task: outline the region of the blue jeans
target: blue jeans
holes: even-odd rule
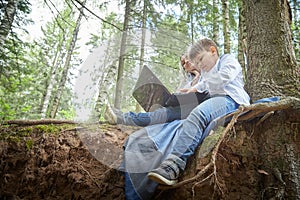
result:
[[[126,159],[126,165],[123,164],[120,169],[125,170],[125,189],[126,199],[138,200],[139,199],[149,199],[154,193],[157,183],[147,178],[147,174],[148,170],[144,168],[150,168],[155,165],[154,169],[159,166],[164,159],[172,159],[178,166],[181,170],[185,170],[186,161],[194,152],[197,147],[207,135],[206,127],[211,126],[212,122],[219,117],[223,116],[237,109],[239,105],[233,101],[229,96],[219,96],[217,97],[213,97],[203,102],[195,108],[191,112],[186,119],[175,121],[167,124],[151,126],[148,128],[142,129],[130,136],[125,145],[127,152],[124,156]],[[138,166],[142,166],[145,161],[146,167],[140,169]],[[156,154],[160,152],[162,156],[161,158]],[[151,163],[146,163],[147,160],[151,160]],[[153,156],[153,159],[149,157],[148,159],[147,156]],[[158,163],[154,161],[158,159]],[[136,153],[139,155],[135,157]],[[139,171],[141,169],[145,171]],[[138,171],[134,170],[139,169]]]
[[[176,107],[163,107],[151,112],[147,112],[143,113],[142,112],[138,113],[131,112],[125,113],[123,115],[123,124],[137,126],[146,126],[150,125],[163,123],[168,122],[170,122],[177,119],[185,119],[190,113],[197,105],[193,104],[186,104],[188,105],[183,105]]]
[[[217,118],[225,115],[237,109],[239,106],[231,97],[227,96],[216,96],[209,99],[203,102],[195,108],[193,110],[187,118],[183,121],[182,126],[177,129],[178,138],[177,142],[173,145],[172,151],[169,157],[172,159],[174,156],[181,159],[184,162],[177,163],[180,169],[184,170],[186,162],[189,157],[194,154],[195,150],[198,146],[203,140],[207,136],[203,134],[205,129],[206,129],[210,122]]]
[[[131,183],[131,179],[128,173],[126,172],[124,172],[125,184],[125,190],[126,200],[141,200],[141,199],[135,189],[135,186],[134,188],[132,181]]]

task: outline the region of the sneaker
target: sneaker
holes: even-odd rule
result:
[[[157,168],[148,173],[148,178],[160,184],[165,185],[173,185],[177,183],[178,181],[179,173],[180,171],[176,163],[170,160],[166,160]]]
[[[107,104],[104,117],[105,117],[105,119],[108,123],[113,125],[118,124],[120,124],[122,120],[122,115],[124,114],[120,111],[114,108],[113,108],[108,104]]]

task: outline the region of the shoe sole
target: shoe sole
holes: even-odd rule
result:
[[[151,172],[149,173],[148,174],[148,178],[160,184],[165,185],[173,185],[177,183],[179,181],[177,180],[169,180],[162,176],[156,173]]]

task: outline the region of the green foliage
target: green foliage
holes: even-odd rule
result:
[[[53,93],[57,90],[57,86],[56,82],[61,78],[61,73],[63,64],[71,38],[75,22],[73,10],[67,6],[52,22],[48,22],[42,29],[44,37],[31,43],[25,43],[20,40],[16,41],[14,34],[10,36],[5,45],[5,52],[2,52],[0,58],[1,67],[0,76],[0,95],[1,99],[0,112],[0,119],[4,120],[11,119],[35,119],[41,117],[41,110],[46,91],[49,85],[53,83]],[[71,118],[72,112],[70,108],[72,95],[70,83],[65,91],[60,109],[62,110],[61,117],[66,117]],[[71,62],[74,67],[79,66],[78,53],[75,51]],[[52,80],[51,77],[53,73],[57,73]],[[26,9],[24,5],[20,5],[22,9]],[[70,75],[70,81],[75,76]],[[50,103],[51,106],[51,98]]]
[[[298,63],[299,66],[300,64],[300,33],[299,29],[300,23],[300,11],[299,7],[300,5],[298,1],[294,1],[290,1],[291,12],[292,16],[292,21],[291,28],[293,36],[293,40],[295,51],[296,58]],[[298,2],[298,5],[297,3]]]
[[[61,109],[58,113],[59,118],[71,120],[74,119],[75,115],[75,111],[73,107],[72,109],[68,110],[65,110]]]

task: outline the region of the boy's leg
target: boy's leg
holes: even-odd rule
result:
[[[136,113],[132,112],[124,113],[123,115],[123,119],[121,123],[126,125],[141,126],[146,126],[155,124],[159,124],[169,122],[178,119],[185,119],[195,106],[191,107],[191,105],[183,105],[185,106],[177,107],[163,107],[151,112],[147,112],[143,113],[144,112]]]
[[[105,113],[105,116],[108,122],[112,124],[121,124],[135,126],[146,126],[155,124],[159,124],[173,121],[179,119],[185,119],[190,113],[197,105],[193,104],[185,104],[187,105],[183,105],[176,107],[163,107],[155,110],[151,112],[138,112],[140,113],[130,112],[124,113],[116,109],[112,108],[108,106]]]
[[[188,158],[193,155],[195,150],[204,138],[202,134],[211,121],[232,111],[233,110],[237,109],[239,105],[234,102],[230,97],[226,96],[220,96],[211,98],[205,101],[196,107],[182,124],[182,126],[177,130],[177,134],[179,134],[177,141],[173,147],[173,149],[171,153],[163,163],[156,169],[149,173],[149,178],[155,179],[160,178],[168,180],[172,179],[172,183],[175,183],[178,176],[174,177],[172,173],[169,177],[168,174],[169,168],[174,169],[179,168],[181,171],[185,169],[185,165]],[[172,164],[170,167],[170,162]]]

